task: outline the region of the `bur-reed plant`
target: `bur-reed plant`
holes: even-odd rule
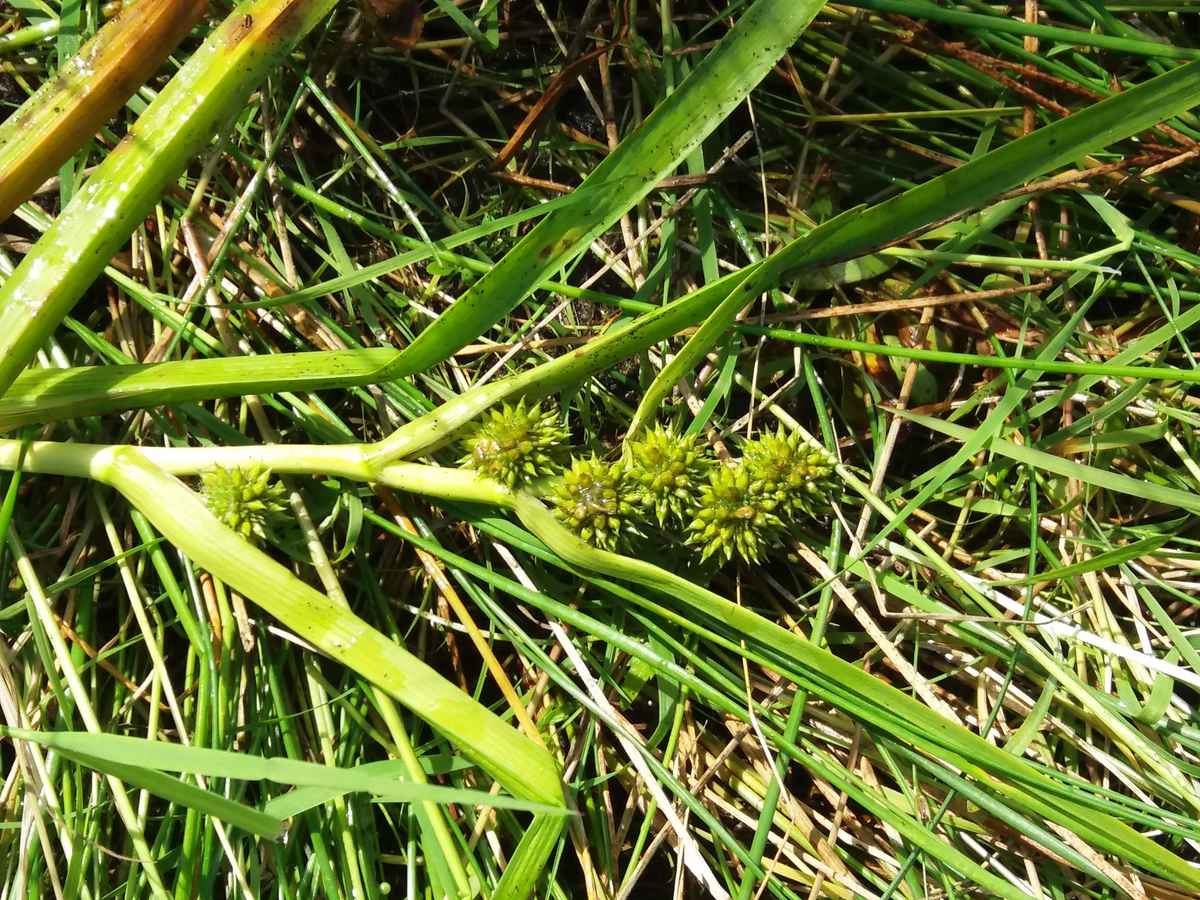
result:
[[[161,449],[11,442],[0,443],[0,466],[22,465],[27,471],[92,477],[116,487],[173,542],[204,567],[250,597],[326,653],[360,671],[448,735],[466,743],[462,748],[521,797],[555,805],[554,764],[538,763],[534,745],[489,717],[486,711],[362,622],[302,584],[215,517],[198,497],[169,475],[203,471],[235,463],[260,471],[311,471],[313,467],[447,500],[490,504],[511,509],[532,532],[570,564],[662,591],[703,614],[729,624],[768,653],[781,653],[781,670],[905,742],[930,751],[977,775],[1009,800],[1076,832],[1090,842],[1146,867],[1165,867],[1184,882],[1191,877],[1188,867],[1130,828],[1059,797],[1054,806],[1039,798],[1051,783],[1020,761],[945,720],[925,706],[767,620],[653,564],[607,551],[615,542],[609,517],[567,522],[580,530],[578,537],[559,523],[555,514],[530,493],[510,489],[468,469],[446,469],[411,463],[390,463],[372,470],[362,446]],[[725,530],[706,538],[727,559],[738,553],[750,561],[759,561],[766,543],[755,533],[720,521]],[[608,476],[620,463],[603,465],[591,457],[572,467],[585,474],[601,467]],[[743,478],[745,494],[739,496],[754,511],[749,478]],[[697,505],[702,512],[716,500],[702,492]],[[982,877],[973,865],[958,871],[977,880]],[[539,770],[552,777],[533,781]]]
[[[1193,514],[1198,508],[1183,475],[1151,483],[1061,457],[999,435],[1047,373],[1070,373],[1082,379],[1039,397],[1035,409],[1115,378],[1191,383],[1196,373],[1168,365],[1139,365],[1186,331],[1193,311],[1178,310],[1107,362],[1058,359],[1112,272],[1100,265],[1138,240],[1134,226],[1098,201],[1088,201],[1117,241],[1098,260],[1064,261],[1057,269],[1071,273],[1061,289],[1094,291],[1058,330],[1046,328],[1037,354],[993,357],[766,328],[737,320],[760,295],[777,296],[808,270],[862,255],[984,204],[1003,191],[1154,127],[1161,118],[1184,112],[1200,93],[1195,66],[1183,66],[1030,134],[984,153],[994,129],[978,141],[979,153],[941,176],[821,223],[807,221],[791,244],[764,257],[748,251],[749,265],[719,279],[714,263],[703,286],[657,308],[638,298],[586,295],[638,314],[583,346],[517,375],[460,391],[439,383],[432,365],[470,342],[654,189],[683,158],[694,164],[701,142],[777,60],[817,8],[759,1],[738,17],[734,30],[638,131],[606,158],[568,203],[556,208],[496,266],[474,259],[464,270],[486,272],[405,350],[345,349],[319,355],[271,355],[21,375],[3,399],[0,420],[7,427],[203,399],[277,393],[272,410],[310,435],[309,442],[246,444],[244,434],[203,410],[188,411],[218,442],[126,447],[108,436],[105,443],[10,440],[0,443],[0,465],[21,473],[93,479],[119,490],[144,520],[143,547],[163,573],[171,573],[158,546],[159,535],[206,573],[213,625],[227,629],[211,643],[192,618],[188,603],[171,596],[179,621],[197,638],[188,665],[222,675],[197,676],[230,684],[236,613],[230,587],[314,648],[410,709],[516,797],[499,804],[536,812],[532,822],[468,813],[491,847],[495,821],[517,848],[501,875],[502,852],[463,850],[465,892],[490,881],[499,897],[535,891],[544,867],[557,865],[568,801],[559,779],[560,747],[547,749],[548,735],[576,738],[598,760],[599,784],[626,777],[588,725],[575,729],[575,711],[586,711],[589,722],[634,739],[633,745],[656,780],[687,807],[712,838],[709,853],[683,857],[696,878],[716,878],[704,868],[730,861],[743,868],[721,874],[730,891],[748,895],[759,880],[779,897],[793,894],[763,863],[779,802],[807,815],[770,777],[752,845],[744,847],[712,810],[729,799],[717,791],[701,795],[676,779],[654,752],[637,748],[639,735],[597,698],[575,688],[598,665],[621,691],[641,692],[650,679],[661,686],[662,716],[646,739],[668,758],[677,751],[690,713],[672,685],[703,702],[763,744],[763,772],[775,774],[775,754],[801,765],[834,797],[843,796],[887,827],[894,853],[883,865],[866,861],[814,836],[788,879],[819,890],[832,871],[883,894],[925,891],[911,869],[917,859],[948,885],[965,878],[991,896],[1024,896],[1019,876],[979,862],[977,838],[990,839],[1002,829],[972,819],[981,810],[1106,890],[1120,890],[1126,875],[1096,853],[1194,887],[1195,872],[1173,851],[1195,837],[1173,806],[1197,808],[1186,766],[1155,742],[1195,739],[1176,730],[1170,677],[1187,681],[1187,670],[1155,655],[1094,633],[1106,629],[1056,628],[1056,617],[1035,611],[1032,595],[1016,608],[998,606],[997,583],[980,581],[991,557],[973,559],[980,569],[959,570],[953,542],[933,547],[925,526],[913,527],[929,499],[949,495],[959,464],[941,463],[917,483],[914,494],[883,482],[866,484],[854,468],[835,461],[834,420],[818,411],[825,450],[777,402],[761,406],[781,426],[762,427],[719,460],[699,435],[743,375],[725,345],[731,333],[799,342],[808,346],[919,362],[994,367],[1014,375],[991,384],[1003,395],[977,430],[896,409],[896,415],[964,442],[951,461],[974,453],[1013,458],[1033,475],[1003,503],[1026,503],[1035,532],[1047,502],[1066,515],[1075,503],[1051,478]],[[365,521],[419,547],[440,597],[453,597],[455,583],[575,707],[548,710],[520,731],[405,648],[387,615],[369,620],[338,602],[338,573],[314,550],[324,591],[315,589],[246,537],[271,538],[262,516],[282,504],[275,477],[304,483],[312,496],[309,476],[336,477],[336,506],[306,537],[318,547],[340,515],[348,520],[345,554],[349,555]],[[867,634],[914,691],[898,690],[863,670],[873,664],[874,648],[854,663],[844,658],[849,644],[824,647],[833,593],[863,622],[862,608],[833,569],[839,568],[949,624],[945,629],[973,655],[949,663],[966,668],[1004,658],[1043,691],[1028,701],[1029,717],[1006,748],[977,734],[988,735],[1002,705],[987,711],[987,723],[954,721],[954,712],[878,629]],[[97,206],[68,207],[0,293],[10,303],[60,276],[67,286],[52,296],[54,309],[28,326],[17,320],[8,380],[31,356],[174,174],[158,182],[185,145],[166,142],[145,159],[154,163],[129,199],[113,181],[130,169],[102,168],[95,183],[106,196],[142,211],[103,229],[97,261],[55,260],[55,243]],[[162,775],[162,769],[218,775],[227,760],[189,755],[187,746],[137,765],[133,754],[166,750],[81,736],[12,731],[12,735],[64,751],[64,758],[124,780],[167,801],[261,835],[269,833],[284,808],[307,812],[303,797],[289,807],[277,796],[259,808],[236,784],[237,800]],[[292,234],[322,233],[329,246],[321,249],[343,274],[319,284],[230,309],[269,311],[339,290],[378,334],[400,328],[362,288],[399,268],[408,254],[356,272],[328,216],[368,223],[385,238],[396,232],[322,195],[302,170],[287,186],[318,211],[319,230],[301,216],[288,223]],[[567,436],[548,398],[560,394],[594,414],[591,379],[625,358],[657,352],[661,343],[700,325],[644,385],[637,409],[622,409],[623,448],[588,434],[594,452],[581,450],[569,464],[558,444]],[[787,553],[812,561],[821,539],[810,513],[826,513],[829,564],[817,556],[820,601],[808,637],[779,624],[757,565]],[[1067,732],[1094,729],[1115,745],[1120,766],[1107,748],[1097,752],[1136,785],[1140,803],[1069,776],[1047,745],[1036,742],[1043,721]],[[347,826],[367,817],[363,806],[313,832],[306,885],[363,882],[356,861],[372,856],[370,839]],[[1091,641],[1129,662],[1131,670],[1150,665],[1154,687],[1141,699],[1127,678],[1115,696],[1095,688],[1040,641]],[[514,549],[513,580],[447,549],[446,521],[430,527],[400,515],[404,502],[430,503]],[[360,444],[338,414],[295,391],[380,384],[376,394],[357,393],[366,410],[400,409],[412,421]],[[698,554],[727,564],[707,586],[637,556],[612,552],[672,531]],[[365,733],[399,759],[414,755],[393,707],[371,700],[329,699],[355,736]],[[1039,576],[1057,583],[1143,560],[1166,543],[1152,536],[1076,564],[1038,570],[1037,561],[1055,554],[1034,540],[1028,576],[1016,581],[1032,588]],[[689,379],[712,353],[724,387],[709,394],[685,434],[653,425],[680,379]],[[500,591],[580,631],[567,671],[492,594]],[[1000,204],[951,235],[942,255],[910,254],[932,272],[946,263],[999,265],[1014,258],[1009,249],[967,257],[964,235],[989,234],[988,218],[1005,219],[1016,206]],[[848,559],[838,543],[846,538],[826,506],[844,494],[860,501],[867,522],[872,512],[887,522],[863,548],[860,534]],[[230,352],[187,326],[163,298],[118,272],[119,283],[199,352]],[[394,202],[416,202],[388,179],[400,176],[343,118],[333,125]],[[428,820],[408,831],[407,872],[416,873],[419,845],[432,873],[445,846],[478,847],[457,827],[444,843],[425,840],[439,826]],[[645,641],[597,617],[594,607],[552,598],[566,577],[604,600],[605,614],[628,629],[646,629]],[[753,695],[745,666],[796,686],[787,709]],[[346,784],[382,800],[455,796],[389,791],[366,776],[367,765],[347,767]],[[259,27],[261,6],[239,8],[212,40],[240,41]],[[301,736],[290,730],[292,697],[276,690],[274,715],[293,755]],[[595,805],[580,806],[573,828],[609,836]],[[802,359],[803,382],[820,410],[820,380],[811,355]],[[333,751],[334,737],[324,700],[313,713],[317,735]],[[325,773],[321,780],[292,773],[290,784],[330,790],[342,774]],[[398,375],[417,372],[430,394],[453,395],[436,405],[423,389],[396,387]],[[193,152],[219,117],[188,119]],[[638,859],[650,842],[653,815],[645,816],[631,856]],[[390,517],[362,509],[372,495],[348,482],[374,486]],[[233,778],[260,779],[270,759],[226,772]],[[869,551],[887,552],[893,565],[874,570],[863,565]],[[321,97],[324,114],[338,111],[318,79],[304,85]],[[452,271],[454,260],[438,246],[419,251]],[[110,352],[86,324],[71,323],[81,338]],[[1156,621],[1165,630],[1172,618],[1151,593]],[[343,792],[316,795],[315,803],[353,803]],[[265,662],[272,686],[288,671],[278,661]],[[229,98],[244,94],[249,82],[229,75]],[[34,592],[36,573],[21,554],[25,587]],[[936,573],[921,588],[898,571]],[[58,666],[72,669],[71,651],[59,640]],[[45,281],[32,277],[38,263],[59,266]],[[1125,823],[1171,836],[1160,845]],[[17,507],[17,480],[10,482],[7,523]],[[474,809],[480,796],[463,791],[456,801]],[[874,61],[848,56],[853,75]],[[620,672],[622,653],[644,668]],[[961,505],[973,509],[1005,508],[974,504],[972,487]],[[1177,637],[1176,659],[1191,649],[1186,636]],[[460,441],[467,468],[451,468]],[[932,798],[943,804],[931,820],[924,805]],[[1123,760],[1138,759],[1144,771],[1131,773]],[[375,573],[367,568],[360,583],[376,585]],[[876,446],[887,446],[878,415]],[[592,799],[595,785],[571,784]],[[366,590],[367,602],[378,601],[378,586]],[[737,604],[721,595],[738,586]],[[42,626],[58,636],[52,614]],[[208,502],[195,489],[207,481]]]

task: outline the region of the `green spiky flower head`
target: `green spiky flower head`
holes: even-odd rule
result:
[[[567,430],[558,420],[556,412],[537,403],[527,406],[523,398],[515,407],[505,402],[499,410],[489,410],[462,442],[466,452],[460,461],[462,465],[473,468],[511,488],[557,472],[561,467],[562,449],[569,437]]]
[[[219,466],[201,474],[205,502],[221,522],[246,538],[265,539],[272,530],[272,526],[282,515],[287,506],[287,490],[283,484],[273,479],[270,470],[258,463],[249,466],[227,469]]]
[[[655,516],[660,526],[665,526],[669,518],[680,524],[693,515],[700,489],[712,467],[712,461],[706,454],[706,448],[697,435],[683,436],[673,429],[656,426],[627,445],[628,475],[634,486],[638,502]]]
[[[797,432],[787,433],[781,426],[775,434],[765,434],[744,444],[742,463],[750,477],[752,491],[772,503],[774,511],[787,519],[801,512],[808,513],[830,492],[829,477],[833,471],[833,460],[824,449],[809,443]]]
[[[725,563],[737,555],[747,562],[759,562],[768,547],[778,542],[786,529],[782,520],[774,514],[774,503],[754,492],[751,474],[743,462],[733,466],[717,465],[700,493],[699,506],[689,529],[687,543],[702,548],[701,561],[715,556]]]
[[[635,487],[627,480],[625,467],[620,462],[606,463],[593,454],[589,458],[574,459],[552,492],[549,498],[559,519],[584,540],[601,549],[615,550],[622,540],[633,532],[633,519],[637,510]]]

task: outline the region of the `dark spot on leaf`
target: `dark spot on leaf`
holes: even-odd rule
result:
[[[236,46],[245,38],[250,34],[254,24],[252,15],[246,14],[237,23],[234,27],[230,36],[227,46],[231,48]]]

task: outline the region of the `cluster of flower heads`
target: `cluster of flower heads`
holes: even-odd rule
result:
[[[463,441],[465,452],[460,463],[510,487],[533,481],[559,470],[565,457],[569,433],[552,408],[543,409],[539,402],[527,407],[523,399],[515,406],[505,404],[498,410],[489,410]]]
[[[463,463],[513,488],[550,478],[546,496],[559,519],[587,542],[606,550],[630,549],[652,535],[671,536],[699,550],[702,559],[761,561],[769,549],[781,543],[797,516],[814,514],[829,494],[833,461],[824,450],[780,429],[743,443],[741,458],[731,464],[716,461],[698,436],[681,434],[671,428],[655,426],[628,443],[622,460],[611,462],[594,455],[567,459],[565,448],[567,432],[554,410],[522,403],[492,411],[465,437]]]
[[[271,471],[261,464],[254,464],[248,467],[227,469],[219,466],[201,474],[204,496],[207,506],[221,522],[246,538],[267,539],[273,526],[287,507],[287,490],[283,484],[273,479]]]

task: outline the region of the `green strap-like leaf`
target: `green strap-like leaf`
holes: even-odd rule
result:
[[[462,752],[518,797],[553,806],[561,806],[562,790],[555,763],[546,749],[530,740],[412,654],[350,611],[308,585],[217,520],[198,495],[148,461],[140,451],[121,446],[94,455],[89,465],[92,477],[116,487],[177,548],[339,663],[346,665],[430,723],[458,745]]]
[[[281,817],[226,798],[158,770],[61,748],[57,750],[63,757],[95,771],[118,778],[127,785],[148,791],[156,796],[187,808],[196,810],[253,834],[272,839],[278,838],[286,827]],[[13,730],[8,735],[49,746],[39,738],[57,737],[60,733],[22,732]],[[106,735],[94,735],[84,732],[83,737],[102,738]]]
[[[4,394],[41,346],[156,203],[167,186],[234,112],[283,55],[334,7],[336,0],[248,0],[233,11],[170,81],[39,240],[0,289],[0,395]]]
[[[1109,569],[1127,561],[1149,555],[1169,541],[1173,535],[1165,534],[1154,536],[1103,552],[1077,563],[1048,570],[1025,578],[991,582],[992,587],[1017,587],[1072,578],[1082,574]]]
[[[142,83],[154,73],[201,16],[207,4],[201,0],[149,0],[133,9],[128,8],[107,24],[20,107],[0,125],[0,220],[5,219],[100,129]]]
[[[527,236],[405,349],[397,372],[408,374],[429,369],[477,337],[520,303],[538,284],[609,227],[671,172],[738,106],[792,44],[824,4],[819,0],[758,0],[740,15],[736,25],[676,90],[586,178],[573,195],[579,201],[544,218]]]
[[[264,394],[279,391],[306,391],[374,383],[384,379],[387,367],[396,358],[396,351],[385,348],[172,361],[157,364],[74,367],[69,369],[34,369],[23,372],[6,395],[0,398],[0,432],[25,424],[46,422],[157,404],[175,404],[255,393]]]
[[[849,210],[803,235],[748,272],[668,365],[661,370],[639,404],[629,434],[634,434],[651,419],[672,387],[708,353],[728,330],[739,312],[764,291],[777,285],[790,272],[861,256],[986,203],[999,193],[1107,145],[1136,134],[1200,102],[1200,61],[1181,67],[1001,147],[873,207]]]
[[[790,659],[797,672],[813,673],[807,682],[821,684],[830,701],[932,755],[949,761],[1043,818],[1062,824],[1101,850],[1116,853],[1150,871],[1163,871],[1183,884],[1200,887],[1200,875],[1178,857],[1117,820],[1058,797],[1051,803],[1044,796],[1049,786],[1048,779],[1021,760],[827,650],[745,608],[650,563],[593,548],[569,532],[539,500],[527,494],[517,494],[514,508],[522,523],[568,563],[651,587],[730,627],[761,646]]]

